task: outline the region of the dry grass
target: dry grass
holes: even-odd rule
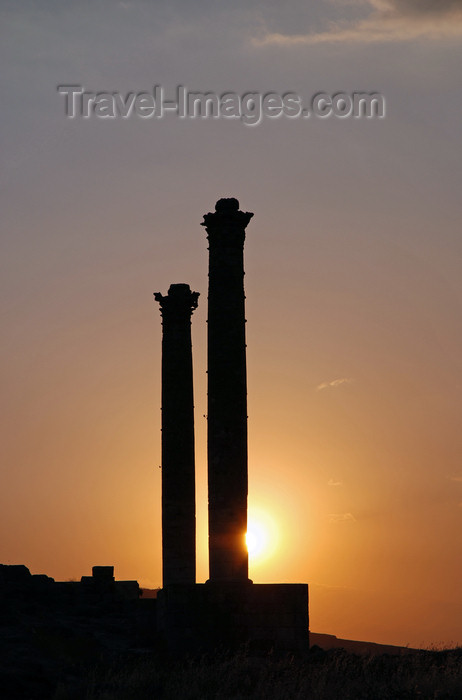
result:
[[[425,700],[456,700],[462,697],[462,648],[452,650],[422,651],[401,656],[388,656],[361,657],[341,650],[324,651],[314,650],[303,658],[274,658],[270,655],[264,658],[253,658],[244,651],[238,654],[203,657],[199,660],[188,660],[181,663],[165,659],[150,657],[95,670],[88,684],[85,700],[214,700],[239,700],[247,698],[258,700]],[[54,700],[69,700],[72,696],[62,687]]]

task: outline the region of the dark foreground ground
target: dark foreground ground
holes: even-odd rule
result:
[[[462,655],[460,650],[432,652],[419,652],[401,657],[391,656],[361,657],[339,649],[325,652],[314,650],[304,658],[252,658],[244,651],[232,655],[220,654],[215,656],[177,662],[149,654],[140,657],[124,654],[110,663],[102,661],[85,664],[77,664],[69,660],[58,681],[51,676],[44,677],[37,668],[24,669],[24,674],[15,678],[7,673],[7,683],[0,688],[0,696],[5,700],[45,698],[53,700],[142,700],[162,698],[174,700],[239,699],[243,698],[293,700],[302,699],[325,700],[346,700],[350,699],[387,700],[442,698],[458,700],[462,697]]]
[[[167,653],[155,631],[155,600],[140,600],[115,594],[113,589],[95,585],[54,584],[46,577],[31,579],[27,570],[7,570],[3,568],[3,583],[0,587],[0,700],[206,700],[210,699],[231,700],[250,698],[261,700],[366,700],[445,699],[462,700],[462,648],[439,651],[417,651],[339,640],[327,635],[312,635],[312,641],[325,646],[324,651],[317,644],[304,654],[296,656],[252,655],[244,648],[232,654],[217,650],[213,654],[177,659]],[[328,648],[343,642],[348,649]]]
[[[251,658],[244,652],[230,656],[224,655],[167,666],[148,658],[130,663],[122,667],[96,671],[87,687],[85,698],[97,700],[120,700],[158,698],[197,700],[217,698],[237,700],[243,698],[292,700],[311,699],[316,700],[379,699],[450,698],[456,700],[462,698],[462,656],[461,651],[421,652],[403,657],[389,656],[361,657],[338,649],[325,652],[315,650],[302,659]],[[57,698],[71,698],[63,687]]]
[[[303,656],[274,657],[271,653],[260,657],[251,656],[245,648],[232,654],[221,652],[197,658],[174,659],[161,649],[117,649],[117,639],[123,640],[123,629],[118,627],[120,620],[112,619],[112,628],[105,631],[106,641],[81,627],[71,632],[61,625],[31,629],[29,639],[17,633],[7,649],[3,637],[0,676],[0,699],[5,700],[155,700],[162,698],[173,700],[239,700],[244,698],[290,700],[347,700],[462,699],[462,649],[438,651],[417,651],[399,655],[393,654],[360,655],[341,649],[323,650],[316,646]]]

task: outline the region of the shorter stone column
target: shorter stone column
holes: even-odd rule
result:
[[[196,579],[195,552],[196,529],[195,524],[195,468],[193,382],[191,328],[191,314],[197,307],[199,293],[191,291],[188,284],[171,284],[166,297],[157,292],[153,295],[160,305],[163,331],[162,342],[162,543],[163,587],[173,584],[194,584]]]

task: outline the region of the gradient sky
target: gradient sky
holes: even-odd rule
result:
[[[255,215],[247,229],[245,254],[247,309],[250,510],[272,521],[272,555],[250,564],[255,582],[309,582],[311,630],[349,638],[410,645],[462,642],[462,432],[459,425],[462,378],[462,244],[461,235],[462,1],[334,0],[307,2],[114,1],[0,0],[1,204],[2,420],[0,514],[0,562],[19,563],[62,580],[88,574],[94,564],[114,564],[116,576],[153,587],[161,584],[160,493],[160,313],[151,293],[166,292],[170,283],[185,282],[202,295],[193,318],[197,458],[198,581],[207,579],[206,464],[206,350],[207,242],[200,221],[221,196],[234,196]],[[201,92],[295,92],[307,99],[316,92],[378,91],[386,97],[385,119],[267,119],[257,126],[221,119],[67,119],[57,85],[77,83],[92,91],[149,91],[157,83],[173,95],[178,83]]]

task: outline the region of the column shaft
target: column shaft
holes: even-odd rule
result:
[[[191,331],[191,314],[197,306],[198,293],[190,291],[188,284],[170,285],[167,297],[156,293],[155,298],[160,304],[162,316],[163,335],[162,340],[162,545],[163,585],[195,583],[196,576],[195,559],[195,471],[193,383]]]
[[[247,404],[244,277],[243,252],[246,226],[253,214],[240,212],[237,200],[231,199],[217,202],[215,213],[205,215],[204,220],[209,242],[208,339],[208,483],[209,505],[209,555],[210,581],[248,581],[248,556],[245,540],[247,525],[248,468],[247,460]]]

